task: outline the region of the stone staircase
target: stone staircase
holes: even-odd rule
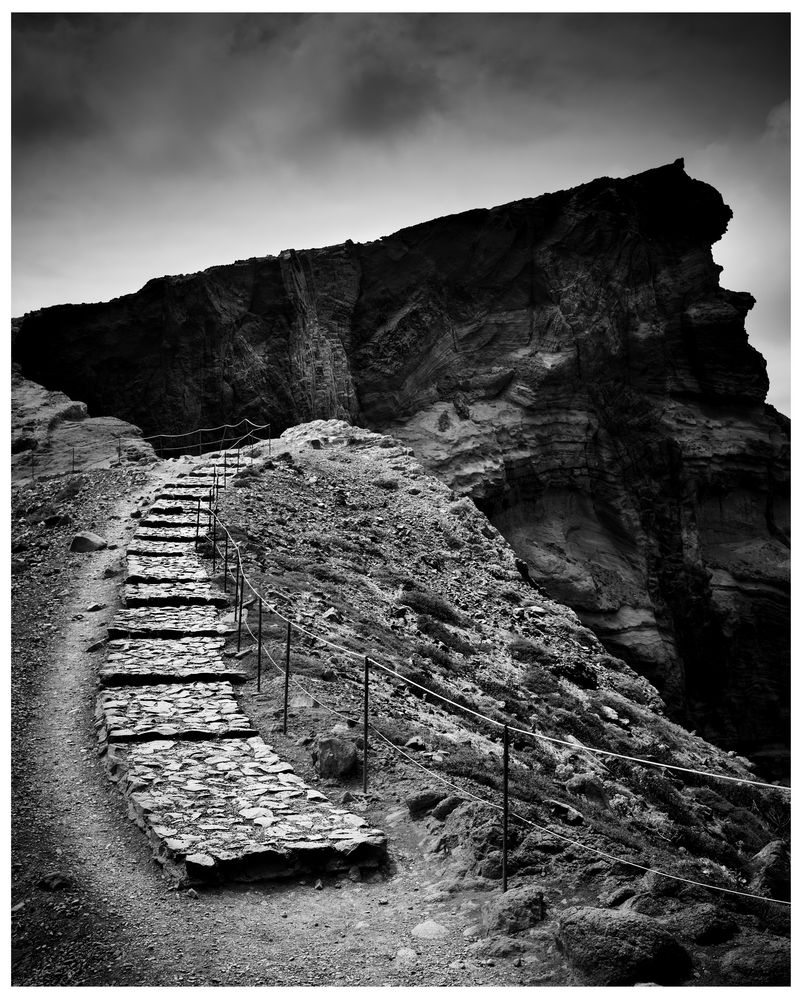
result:
[[[108,774],[127,798],[129,814],[147,836],[156,859],[179,884],[283,878],[314,871],[335,872],[353,867],[376,868],[386,856],[386,839],[382,831],[368,826],[364,819],[332,804],[323,793],[305,783],[260,737],[238,703],[235,685],[246,681],[246,675],[222,655],[232,629],[220,618],[229,598],[214,588],[196,551],[196,524],[204,536],[208,522],[210,489],[235,474],[232,458],[218,454],[199,459],[188,473],[165,485],[140,523],[127,551],[128,568],[121,607],[109,626],[109,651],[99,676],[96,724]]]

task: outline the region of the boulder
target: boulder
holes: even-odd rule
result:
[[[713,945],[729,940],[738,932],[738,925],[730,914],[711,903],[701,903],[683,908],[661,920],[662,924],[671,932],[676,933],[678,937],[703,945]]]
[[[418,938],[431,940],[442,939],[449,935],[446,927],[434,920],[429,919],[416,925],[412,930],[412,935]]]
[[[430,788],[406,798],[406,803],[411,815],[420,815],[430,810],[446,798],[447,794],[441,789]]]
[[[655,919],[641,914],[587,907],[567,908],[560,918],[556,935],[558,945],[584,983],[601,986],[629,985],[641,982],[653,982],[660,985],[676,984],[687,978],[691,970],[691,958],[674,936]]]
[[[357,751],[353,742],[336,735],[325,735],[317,738],[312,754],[315,765],[320,776],[336,778],[348,774],[357,766]]]
[[[545,903],[542,889],[532,886],[511,889],[491,901],[483,911],[483,923],[487,934],[503,934],[508,936],[525,931],[543,920],[545,916]]]
[[[608,797],[600,781],[595,777],[588,774],[578,774],[568,780],[566,787],[571,793],[583,797],[596,804],[604,808],[608,808],[609,804]]]
[[[463,803],[464,799],[456,795],[449,795],[441,800],[432,810],[433,817],[443,822],[459,805]]]
[[[87,531],[78,533],[74,536],[69,551],[81,553],[89,553],[101,550],[108,547],[108,542],[103,538],[96,534]]]
[[[787,846],[782,840],[776,840],[769,843],[752,858],[750,865],[754,875],[750,883],[750,890],[757,894],[784,900],[790,900],[790,879],[791,875],[790,856]]]
[[[552,799],[546,799],[545,804],[555,816],[568,825],[581,825],[584,821],[584,816],[577,810],[568,804]]]
[[[500,879],[503,874],[503,857],[502,852],[498,850],[494,850],[487,854],[478,864],[476,870],[478,875],[482,877],[494,880]]]
[[[721,964],[721,976],[723,984],[743,986],[782,986],[790,984],[791,945],[789,939],[764,934],[749,933],[740,935],[734,948],[726,953]]]

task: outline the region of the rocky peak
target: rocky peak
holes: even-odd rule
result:
[[[105,304],[55,307],[24,317],[13,350],[27,377],[87,401],[92,411],[134,421],[153,434],[249,417],[279,430],[310,418],[336,418],[390,432],[410,445],[429,469],[482,507],[548,593],[568,603],[608,646],[657,685],[674,715],[725,745],[782,760],[788,737],[788,563],[789,425],[764,403],[768,384],[765,362],[749,343],[743,322],[754,301],[748,293],[722,290],[710,247],[725,232],[732,213],[714,187],[688,177],[681,160],[625,179],[600,178],[578,188],[426,222],[370,243],[284,253],[148,283],[140,292]]]

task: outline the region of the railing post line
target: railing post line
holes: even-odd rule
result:
[[[363,792],[367,793],[368,781],[368,754],[369,750],[368,743],[369,692],[369,658],[365,655],[364,664],[364,702],[363,725]]]
[[[503,733],[503,840],[502,863],[502,891],[507,892],[508,876],[508,837],[509,803],[508,787],[509,777],[509,732],[508,727],[505,723]]]
[[[227,593],[228,558],[228,533],[226,532],[224,536],[224,568],[223,573],[224,577],[223,584],[224,593]]]
[[[240,596],[239,603],[238,626],[237,651],[239,652],[241,648],[242,615],[243,611],[244,595],[244,574],[240,576]]]
[[[259,599],[258,612],[257,667],[257,692],[261,692],[261,678],[262,656],[262,616],[263,608],[261,596]]]
[[[226,489],[227,487],[227,451],[223,449],[223,488]]]
[[[290,673],[290,662],[291,640],[292,627],[291,622],[287,622],[287,631],[285,661],[284,705],[283,724],[283,731],[286,736],[287,732],[288,714],[289,683]]]
[[[212,526],[212,572],[214,576],[216,569],[216,519],[213,519]]]
[[[197,504],[196,525],[195,546],[197,551],[198,546],[199,542],[199,529],[200,519],[201,501],[198,497]]]

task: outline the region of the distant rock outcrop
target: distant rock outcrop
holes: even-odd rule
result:
[[[152,434],[249,418],[281,428],[313,418],[339,418],[390,432],[408,442],[432,471],[479,504],[527,564],[532,580],[574,608],[613,653],[626,659],[659,688],[676,716],[724,745],[780,761],[787,749],[789,706],[789,420],[764,403],[768,383],[764,359],[749,345],[743,322],[754,301],[749,294],[722,290],[710,247],[725,231],[732,213],[712,186],[689,178],[681,161],[622,180],[603,178],[575,189],[424,223],[378,241],[251,259],[192,275],[152,280],[139,292],[105,304],[55,307],[26,316],[14,340],[14,354],[27,376],[86,400],[93,411],[135,421]]]

